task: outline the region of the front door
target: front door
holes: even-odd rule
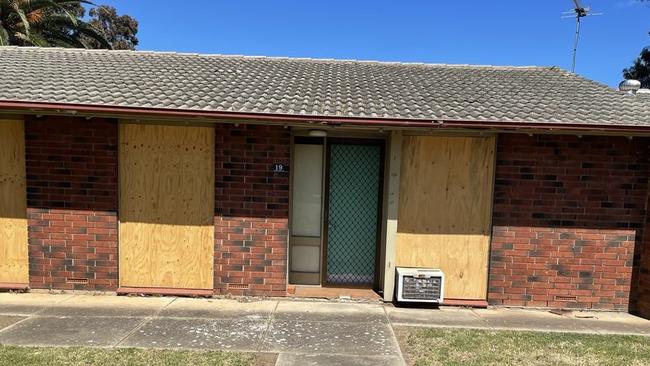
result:
[[[362,143],[357,141],[348,143],[332,143],[328,145],[327,209],[325,251],[323,281],[325,285],[364,287],[373,287],[377,279],[376,268],[379,231],[382,177],[383,145],[374,142]]]

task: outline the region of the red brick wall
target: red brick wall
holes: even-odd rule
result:
[[[627,310],[634,307],[637,294],[638,263],[642,247],[641,242],[648,192],[648,139],[629,140],[622,137],[585,137],[542,135],[501,134],[498,142],[491,259],[488,301],[494,305],[595,308]],[[574,302],[567,297],[576,297]]]
[[[118,274],[117,264],[117,122],[112,120],[59,117],[30,118],[26,119],[26,160],[30,272],[30,287],[35,288],[98,290],[116,290]],[[73,283],[68,279],[84,279],[88,283]]]
[[[290,152],[290,132],[282,127],[249,125],[237,127],[229,125],[216,125],[215,231],[215,293],[220,294],[267,296],[286,296],[288,225],[289,173],[275,173],[271,171],[273,163],[289,164]]]

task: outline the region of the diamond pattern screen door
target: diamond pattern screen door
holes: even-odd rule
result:
[[[330,285],[364,287],[373,287],[376,277],[376,267],[380,196],[383,147],[376,144],[330,144],[329,149],[329,163],[326,254],[324,277],[324,283]]]

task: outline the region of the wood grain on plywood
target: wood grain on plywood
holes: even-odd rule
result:
[[[8,283],[25,284],[29,283],[26,205],[25,147],[24,130],[24,122],[20,120],[0,120],[0,283]]]
[[[213,287],[214,218],[214,129],[207,127],[148,125],[121,123],[120,131],[120,285],[126,287],[152,287],[209,289]]]
[[[402,154],[396,261],[396,266],[431,267],[442,269],[446,275],[445,288],[445,297],[463,299],[485,299],[487,291],[489,247],[495,144],[495,138],[469,137],[450,137],[410,136],[404,138]]]

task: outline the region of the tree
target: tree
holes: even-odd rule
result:
[[[633,79],[637,80],[641,82],[642,88],[650,88],[650,47],[644,47],[639,56],[635,60],[632,66],[623,70],[623,75],[625,79]],[[639,0],[639,2],[650,2],[650,0]]]
[[[51,0],[0,0],[0,45],[37,46],[84,47],[88,46],[83,42],[83,38],[95,40],[105,48],[110,48],[110,44],[93,27],[79,19],[78,13],[81,3],[91,4],[87,1]]]
[[[105,6],[101,6],[90,9],[89,14],[91,18],[89,24],[99,31],[111,45],[113,49],[121,49],[134,50],[139,41],[136,36],[138,29],[138,22],[133,18],[127,15],[118,15],[115,7]],[[87,40],[96,48],[100,48],[100,44],[92,39]]]
[[[90,18],[85,19],[86,11],[84,5],[95,6],[92,2],[85,0],[0,0],[0,45],[35,46],[49,47],[54,46],[61,47],[134,49],[138,42],[136,35],[138,24],[136,20],[126,15],[119,16],[113,7],[93,7],[89,12]]]
[[[632,66],[623,70],[623,76],[627,79],[635,79],[641,82],[643,88],[650,88],[650,48],[646,47],[641,51],[640,55],[634,62]]]

